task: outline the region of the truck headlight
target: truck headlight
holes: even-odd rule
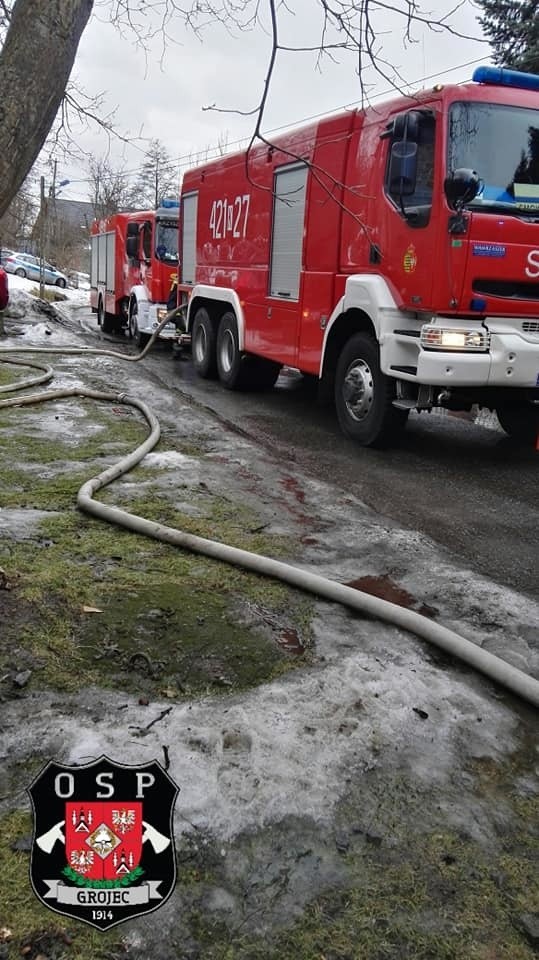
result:
[[[488,352],[490,345],[490,333],[484,329],[456,327],[442,327],[437,325],[426,324],[421,328],[420,342],[422,347],[427,350],[436,350],[470,352]]]

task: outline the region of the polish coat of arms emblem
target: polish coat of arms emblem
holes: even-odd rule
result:
[[[65,766],[50,760],[28,789],[34,810],[34,833],[29,877],[36,896],[51,909],[104,930],[131,918],[155,910],[167,900],[175,886],[176,870],[172,817],[178,788],[157,760],[142,766],[119,764],[104,756],[92,763],[80,766]]]

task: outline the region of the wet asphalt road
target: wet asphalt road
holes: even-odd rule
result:
[[[168,347],[160,345],[143,363],[159,381],[216,415],[227,429],[239,430],[269,448],[278,458],[311,477],[334,484],[336,499],[348,493],[362,500],[366,505],[402,526],[425,534],[471,569],[534,598],[539,599],[539,535],[538,480],[539,452],[515,447],[492,418],[488,428],[457,417],[434,414],[411,415],[399,448],[383,451],[359,448],[341,434],[333,409],[318,406],[314,382],[286,370],[273,390],[262,394],[238,394],[224,390],[217,382],[199,380],[188,359],[174,359]],[[83,319],[91,326],[90,314]]]

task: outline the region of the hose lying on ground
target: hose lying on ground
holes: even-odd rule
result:
[[[123,393],[111,393],[79,388],[58,390],[0,401],[0,408],[27,405],[71,397],[83,397],[135,407],[143,414],[150,428],[149,436],[136,449],[116,463],[84,483],[77,494],[77,505],[83,511],[105,521],[174,546],[243,568],[258,575],[271,577],[332,602],[336,602],[409,631],[466,663],[535,706],[539,708],[539,681],[452,631],[410,610],[289,564],[178,530],[130,513],[120,508],[94,500],[96,493],[133,468],[156,446],[160,437],[159,421],[144,402]],[[145,355],[166,321],[166,317],[140,355],[130,356],[97,349],[57,348],[24,348],[25,352],[35,352],[104,355],[122,359],[139,360]],[[12,348],[0,348],[0,354],[10,353]]]
[[[49,381],[53,378],[53,369],[49,366],[44,366],[26,359],[20,359],[12,358],[5,362],[14,365],[19,365],[34,368],[43,371],[39,376],[29,377],[20,380],[15,383],[2,386],[0,386],[0,394],[13,392],[30,387],[36,386]]]

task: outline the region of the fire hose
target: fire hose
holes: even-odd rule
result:
[[[0,401],[0,408],[23,406],[59,399],[81,397],[134,407],[142,413],[149,427],[149,435],[135,450],[83,484],[77,494],[77,505],[80,510],[104,521],[182,549],[209,557],[244,569],[253,573],[278,580],[331,602],[340,604],[408,631],[457,658],[536,707],[539,707],[539,681],[451,630],[413,611],[290,564],[175,529],[94,499],[97,492],[134,468],[157,444],[160,438],[160,426],[155,414],[143,401],[120,392],[105,392],[80,388],[49,391]],[[0,348],[0,356],[15,353],[104,356],[136,363],[148,353],[161,330],[173,315],[168,314],[156,329],[145,348],[137,355],[128,355],[115,351],[77,346],[36,348]],[[42,374],[2,388],[0,392],[15,391],[50,380],[53,374],[51,368],[32,362],[13,357],[5,362],[26,365],[42,370]]]

